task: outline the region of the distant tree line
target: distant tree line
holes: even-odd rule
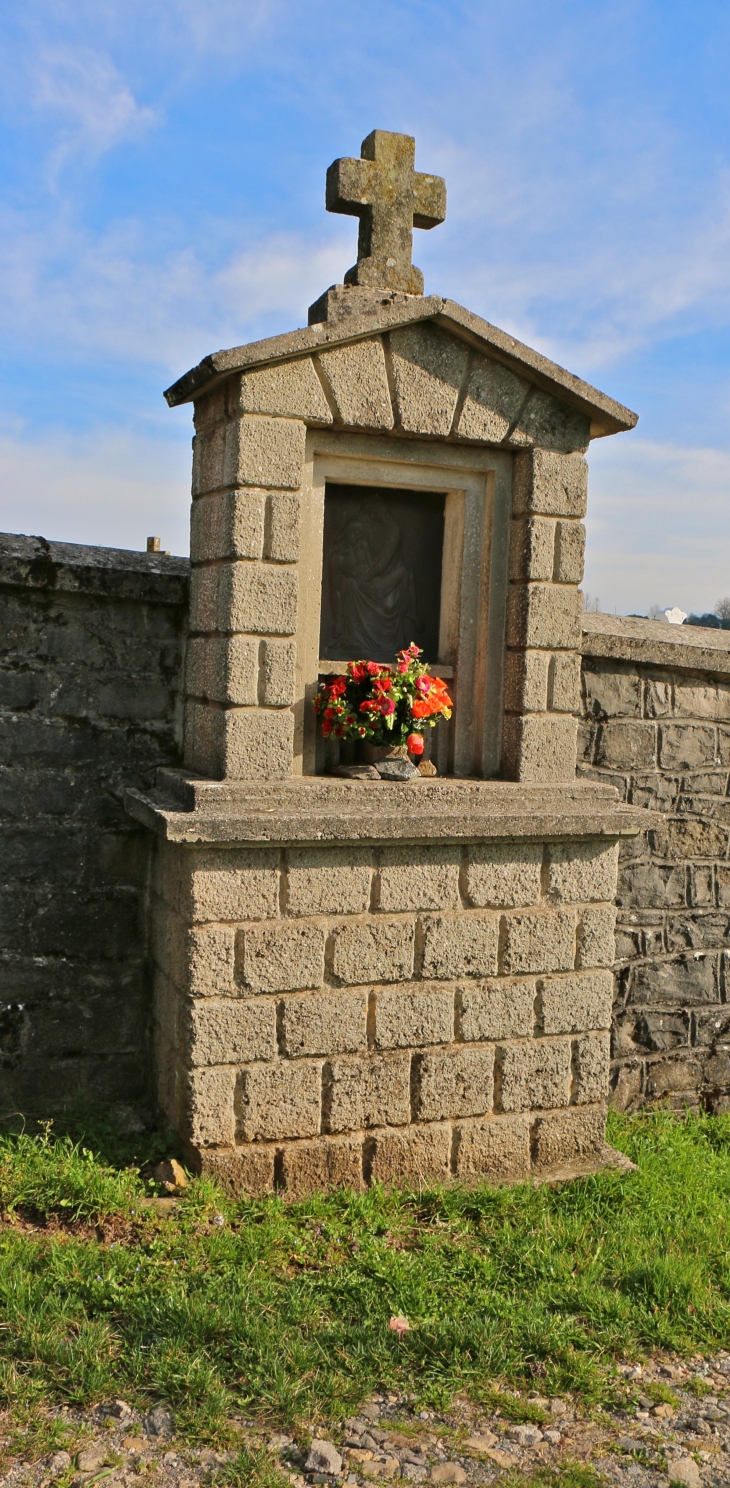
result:
[[[730,629],[730,598],[726,597],[717,601],[714,612],[710,612],[699,615],[692,613],[685,619],[684,624],[711,628]]]

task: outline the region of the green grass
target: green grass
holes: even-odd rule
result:
[[[6,1137],[0,1144],[0,1195],[4,1207],[89,1220],[127,1215],[129,1227],[112,1247],[72,1234],[39,1234],[8,1225],[0,1230],[0,1399],[25,1418],[38,1402],[83,1404],[120,1394],[139,1405],[168,1400],[190,1440],[224,1441],[230,1413],[254,1414],[297,1429],[342,1418],[378,1386],[396,1389],[438,1409],[464,1388],[483,1403],[531,1420],[539,1409],[504,1393],[514,1386],[547,1395],[573,1389],[590,1405],[616,1389],[613,1362],[665,1350],[689,1355],[730,1342],[730,1117],[677,1119],[666,1114],[630,1119],[611,1117],[610,1139],[638,1163],[638,1172],[610,1172],[558,1188],[460,1189],[332,1195],[289,1206],[277,1198],[232,1203],[206,1181],[193,1183],[174,1220],[138,1213],[143,1184],[133,1169],[115,1169],[91,1154],[92,1139]],[[406,1314],[412,1329],[401,1341],[387,1328],[391,1314]]]

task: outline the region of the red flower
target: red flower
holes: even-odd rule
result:
[[[379,705],[380,711],[383,716],[389,716],[395,712],[395,704],[392,699],[383,698]]]
[[[379,664],[369,661],[365,665],[368,674],[372,676],[380,676],[382,670]]]
[[[347,684],[347,679],[340,675],[334,682],[329,685],[329,693],[330,697],[340,696],[345,693]]]
[[[421,755],[424,750],[424,740],[422,735],[417,733],[410,733],[407,739],[406,744],[409,753],[417,755]]]
[[[359,682],[365,679],[367,673],[365,663],[350,663],[348,668],[352,679]]]

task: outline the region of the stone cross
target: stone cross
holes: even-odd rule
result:
[[[443,178],[415,171],[415,139],[407,135],[374,129],[361,144],[361,159],[343,158],[334,161],[326,173],[326,208],[330,211],[359,217],[358,262],[345,274],[345,283],[400,291],[416,295],[424,293],[423,273],[412,264],[412,226],[429,229],[444,221],[446,213],[446,186]]]

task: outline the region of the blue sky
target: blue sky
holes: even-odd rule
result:
[[[356,222],[323,211],[324,171],[335,155],[354,154],[372,127],[407,131],[417,138],[417,167],[446,176],[449,214],[442,228],[415,235],[414,258],[426,274],[426,289],[450,295],[628,404],[641,415],[637,431],[592,444],[586,590],[620,613],[664,604],[704,610],[730,591],[730,9],[712,0],[623,3],[619,0],[368,0],[368,4],[273,0],[24,0],[23,7],[4,2],[0,66],[0,528],[58,539],[141,548],[152,531],[175,553],[187,550],[191,410],[167,410],[161,390],[207,352],[306,323],[306,306],[354,261]]]

